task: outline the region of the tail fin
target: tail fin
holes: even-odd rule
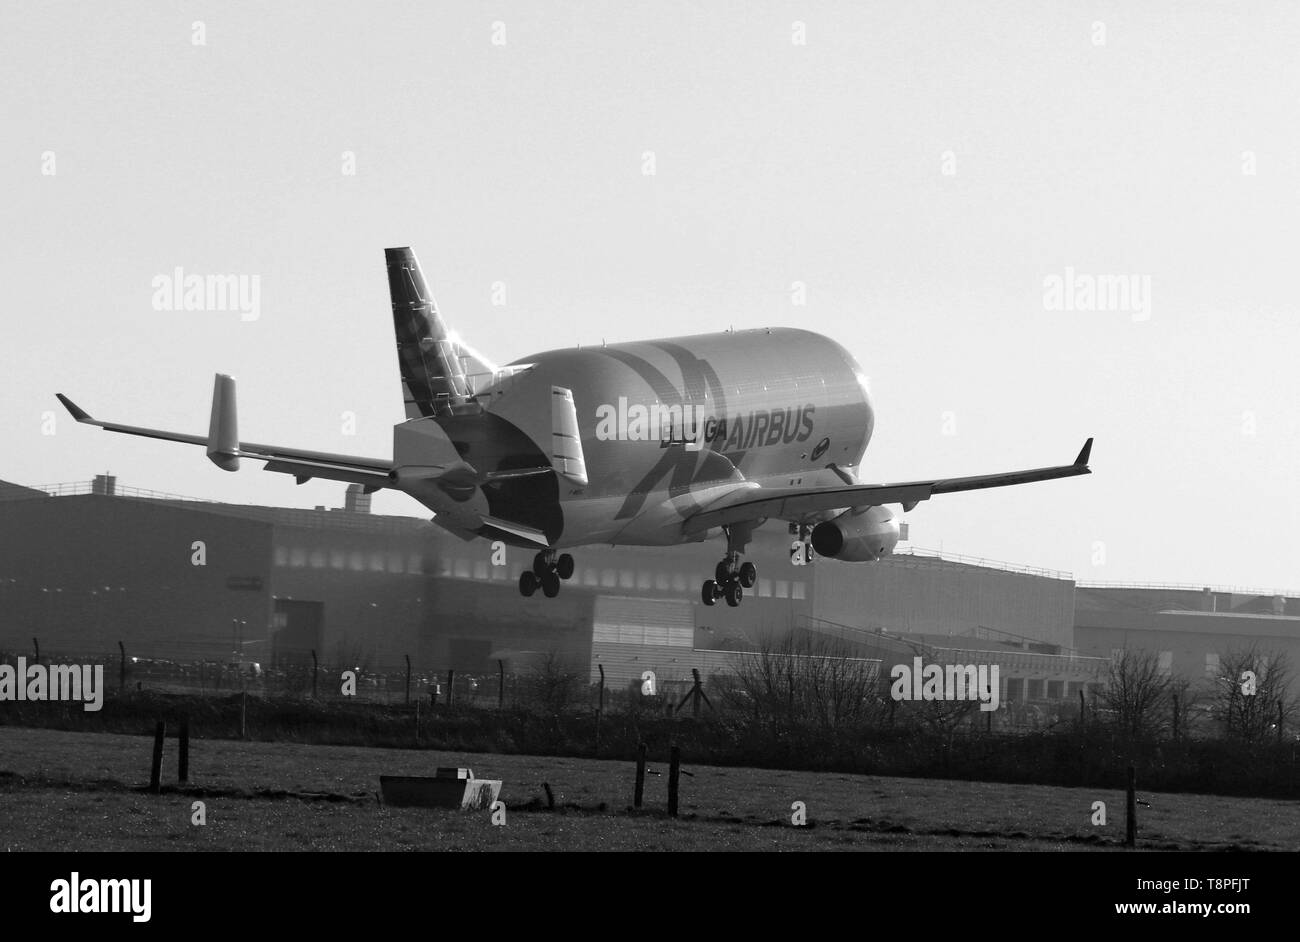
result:
[[[385,249],[394,324],[407,420],[430,416],[446,416],[478,411],[478,406],[472,399],[474,375],[496,372],[493,366],[461,342],[447,328],[427,287],[414,253],[407,247]]]

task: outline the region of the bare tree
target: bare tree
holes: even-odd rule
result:
[[[880,710],[879,665],[877,661],[854,657],[850,645],[838,639],[810,632],[791,633],[776,640],[768,638],[759,643],[759,650],[739,655],[734,679],[719,691],[724,703],[773,728],[788,724],[811,723],[826,728],[848,725],[874,718]]]
[[[555,650],[551,650],[535,663],[525,681],[525,694],[527,702],[534,708],[550,714],[559,714],[565,712],[579,700],[585,685],[584,677],[571,664]]]
[[[1291,668],[1287,654],[1279,651],[1261,652],[1253,645],[1248,648],[1238,648],[1220,655],[1219,670],[1215,685],[1214,712],[1226,737],[1249,743],[1258,742],[1276,733],[1279,716],[1283,723],[1293,722],[1297,712],[1296,699],[1290,694]]]
[[[1154,737],[1168,729],[1171,718],[1171,695],[1173,690],[1171,678],[1160,670],[1157,656],[1151,651],[1124,647],[1111,661],[1105,686],[1097,697],[1110,716],[1109,721],[1124,735],[1134,738]]]

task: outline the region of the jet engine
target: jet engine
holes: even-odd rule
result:
[[[873,561],[892,553],[900,537],[899,523],[892,512],[884,507],[874,506],[861,509],[852,509],[831,520],[820,523],[812,531],[811,540],[814,551],[819,556],[846,561]]]

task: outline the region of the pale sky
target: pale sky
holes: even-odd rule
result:
[[[194,447],[118,436],[74,424],[53,399],[61,391],[101,419],[205,433],[214,372],[239,378],[240,433],[249,440],[387,458],[402,410],[382,248],[411,245],[447,319],[469,342],[500,363],[553,347],[775,325],[807,326],[836,339],[858,358],[873,385],[878,425],[861,473],[871,483],[1066,464],[1093,435],[1092,476],[935,498],[907,515],[916,546],[1073,572],[1075,578],[1299,588],[1300,326],[1296,249],[1300,242],[1300,7],[1294,4],[1144,3],[423,3],[23,4],[4,0],[0,34],[4,145],[0,152],[0,272],[4,287],[0,478],[30,485],[83,480],[109,470],[125,485],[220,500],[292,506],[340,505],[343,484],[293,482],[250,461],[238,475],[219,471]],[[180,267],[188,273],[259,276],[260,312],[154,310],[152,279]],[[1128,275],[1150,286],[1149,304],[1118,310],[1049,310],[1045,283]],[[377,512],[423,514],[411,498],[376,494]],[[493,305],[493,283],[505,283],[506,304]]]

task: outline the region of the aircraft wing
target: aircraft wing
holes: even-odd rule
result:
[[[207,436],[191,435],[96,420],[61,393],[56,396],[76,421],[121,433],[206,446],[208,457],[221,468],[232,471],[238,469],[240,457],[266,461],[265,470],[293,474],[300,484],[314,477],[362,484],[368,491],[397,486],[390,474],[394,464],[387,460],[320,452],[238,441],[233,378],[218,373],[215,381],[210,430]]]
[[[686,519],[682,528],[686,535],[693,535],[711,528],[764,518],[795,520],[807,515],[837,509],[900,503],[907,510],[937,494],[1042,481],[1090,473],[1088,465],[1093,439],[1089,438],[1072,464],[1035,469],[956,478],[874,485],[851,484],[827,487],[787,487],[773,488],[746,486],[726,494]]]

